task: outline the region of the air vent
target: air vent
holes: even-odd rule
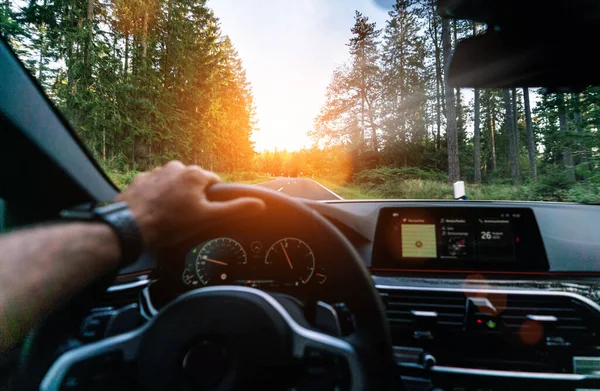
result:
[[[409,287],[395,288],[378,286],[379,290],[386,307],[394,345],[398,348],[419,348],[435,357],[439,365],[473,368],[565,373],[573,372],[573,357],[597,357],[600,344],[600,311],[594,303],[583,297],[565,292],[520,292],[516,290],[467,290],[438,288],[433,290]],[[397,360],[404,362],[405,357],[397,356]]]
[[[430,339],[443,334],[461,333],[464,326],[466,298],[463,293],[459,292],[415,291],[408,290],[380,289],[381,296],[386,306],[386,312],[394,338],[395,343],[402,339],[412,338],[417,339]]]
[[[550,295],[530,295],[508,294],[506,306],[497,308],[498,316],[505,330],[513,334],[517,334],[525,340],[544,342],[551,345],[586,344],[595,340],[597,335],[596,328],[600,320],[597,313],[584,303],[568,296]]]

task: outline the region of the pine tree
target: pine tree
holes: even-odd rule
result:
[[[537,181],[537,169],[536,154],[537,156],[536,145],[533,130],[533,125],[531,115],[529,90],[526,86],[523,90],[523,93],[525,112],[526,125],[527,143],[528,154],[530,170],[530,177],[532,181]]]
[[[352,59],[351,83],[359,93],[361,109],[360,114],[360,122],[362,139],[366,139],[367,129],[367,122],[370,129],[370,139],[372,148],[375,153],[379,150],[379,145],[377,133],[378,126],[375,121],[375,106],[380,93],[379,88],[379,69],[378,64],[379,56],[377,39],[381,31],[376,29],[376,23],[368,23],[368,18],[356,10],[355,15],[355,23],[351,31],[353,35],[348,45]]]
[[[387,23],[383,40],[381,54],[382,64],[381,69],[383,74],[382,81],[382,120],[384,133],[385,151],[389,156],[387,160],[396,164],[407,165],[408,155],[407,145],[409,141],[416,143],[425,139],[427,135],[425,123],[425,107],[426,93],[425,78],[426,70],[424,62],[425,50],[423,39],[420,33],[418,17],[410,10],[410,3],[405,0],[398,0],[389,13],[390,18]]]
[[[503,89],[503,94],[505,109],[505,126],[508,132],[509,146],[509,155],[510,173],[513,183],[518,183],[520,178],[519,159],[518,140],[517,129],[515,129],[515,124],[513,114],[513,108],[509,89]]]

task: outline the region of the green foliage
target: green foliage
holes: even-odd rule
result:
[[[272,177],[267,175],[249,171],[241,171],[243,172],[227,173],[220,173],[219,175],[223,182],[237,183],[250,184],[255,184],[269,181],[275,179]]]
[[[358,184],[366,184],[375,186],[388,183],[408,180],[412,179],[442,181],[448,176],[444,173],[424,170],[416,167],[403,167],[401,168],[385,167],[375,169],[362,171],[354,175],[351,182]]]
[[[553,168],[548,168],[533,186],[533,192],[538,200],[553,201],[561,201],[566,190],[570,190],[572,183],[569,179],[564,170]]]
[[[561,201],[576,202],[576,203],[593,204],[600,205],[600,189],[597,185],[592,187],[588,185],[578,184],[573,187],[563,192]]]
[[[425,171],[418,168],[389,168],[385,167],[372,170],[368,170],[355,174],[351,181],[341,182],[324,178],[318,178],[317,180],[344,198],[351,199],[453,199],[453,188],[445,180],[445,172]],[[564,172],[556,170],[548,170],[534,183],[527,182],[519,185],[511,185],[509,178],[502,178],[494,179],[485,184],[478,185],[466,183],[467,196],[471,200],[514,200],[531,201],[535,200],[585,203],[590,204],[600,204],[600,181],[594,184],[588,183],[573,183],[568,181]]]
[[[24,7],[11,6],[8,13],[4,5],[0,5],[0,26],[33,74],[37,77],[49,96],[75,127],[85,144],[100,161],[111,162],[119,160],[118,172],[125,170],[145,170],[175,159],[221,171],[239,170],[251,164],[254,153],[250,136],[254,129],[253,98],[239,57],[228,37],[221,33],[217,19],[204,0],[156,0],[137,2],[118,0],[103,2],[96,0],[32,0]],[[14,29],[10,23],[19,19],[20,30]]]

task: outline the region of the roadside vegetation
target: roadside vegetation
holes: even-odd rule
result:
[[[428,171],[417,168],[395,168],[383,167],[375,169],[365,170],[347,178],[343,175],[332,175],[317,176],[296,173],[289,175],[311,178],[328,188],[345,199],[453,199],[453,187],[447,182],[445,173],[437,171]],[[572,202],[592,204],[600,204],[600,178],[593,178],[587,183],[571,183],[563,172],[555,171],[540,175],[537,182],[525,182],[518,185],[509,184],[504,178],[481,184],[466,183],[467,196],[471,200],[498,200],[549,201]],[[277,175],[263,174],[251,171],[234,173],[219,173],[224,183],[256,184],[273,180]],[[138,172],[134,171],[122,172],[105,168],[114,183],[121,188],[125,187]]]
[[[256,184],[273,180],[274,178],[268,175],[249,171],[244,172],[228,173],[218,173],[222,180],[226,183]],[[126,187],[140,171],[131,171],[133,170],[125,171],[119,170],[109,166],[104,165],[103,168],[107,174],[116,186],[121,189]]]
[[[383,199],[453,199],[453,186],[448,184],[444,173],[421,170],[417,168],[377,168],[379,169],[366,170],[354,175],[350,181],[337,181],[324,178],[319,181],[344,198],[353,199],[378,198]],[[506,179],[499,179],[481,184],[466,183],[466,192],[469,200],[504,200],[545,201],[572,202],[594,204],[600,204],[600,192],[599,183],[571,183],[564,172],[552,171],[540,176],[536,182],[525,182],[518,185],[509,184]]]

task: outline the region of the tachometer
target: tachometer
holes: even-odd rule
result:
[[[195,273],[192,272],[189,268],[185,268],[182,274],[182,280],[184,284],[189,285],[195,286],[198,285],[198,279]]]
[[[201,284],[206,285],[217,282],[224,283],[228,281],[231,275],[235,270],[237,266],[247,264],[247,255],[240,243],[230,238],[223,237],[215,239],[209,241],[192,249],[191,252],[195,258],[195,272]]]
[[[265,264],[270,265],[278,269],[277,271],[281,276],[284,281],[290,281],[305,284],[312,278],[315,270],[315,258],[312,249],[303,241],[299,239],[290,237],[282,239],[273,244],[268,250],[265,259]]]

